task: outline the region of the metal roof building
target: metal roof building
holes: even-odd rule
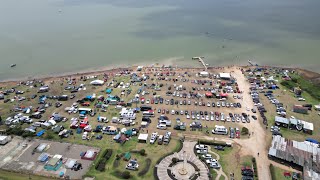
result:
[[[286,139],[280,136],[273,136],[273,137],[269,151],[268,155],[271,157],[277,158],[283,160],[284,160],[290,163],[293,163],[302,167],[304,171],[304,179],[311,179],[318,176],[320,173],[320,150],[319,145],[308,141],[300,142],[292,140]],[[312,174],[311,178],[309,175],[311,175]]]

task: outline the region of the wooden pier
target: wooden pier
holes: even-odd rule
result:
[[[198,60],[204,67],[207,72],[207,63],[206,65],[203,59],[203,57],[194,57],[191,59],[196,60]]]

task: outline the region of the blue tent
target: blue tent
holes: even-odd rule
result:
[[[106,91],[107,94],[110,94],[112,91],[111,87],[110,89],[109,87]]]
[[[85,97],[88,99],[92,99],[92,97],[93,96],[89,95]]]
[[[77,128],[77,134],[81,134],[82,133],[82,129],[81,128]]]
[[[45,130],[43,130],[39,131],[36,135],[38,137],[42,136],[45,132]]]

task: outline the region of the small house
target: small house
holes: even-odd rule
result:
[[[147,143],[148,135],[149,134],[139,134],[138,139],[139,142],[142,143]]]
[[[199,73],[199,76],[202,77],[208,77],[209,75],[209,73],[205,71],[203,71]]]
[[[304,107],[300,105],[294,105],[293,108],[293,112],[304,114],[308,114],[308,108],[306,107]]]

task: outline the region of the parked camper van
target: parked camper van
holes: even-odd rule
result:
[[[215,125],[215,129],[212,130],[213,135],[214,134],[227,135],[228,133],[228,129],[227,128],[223,126]]]

